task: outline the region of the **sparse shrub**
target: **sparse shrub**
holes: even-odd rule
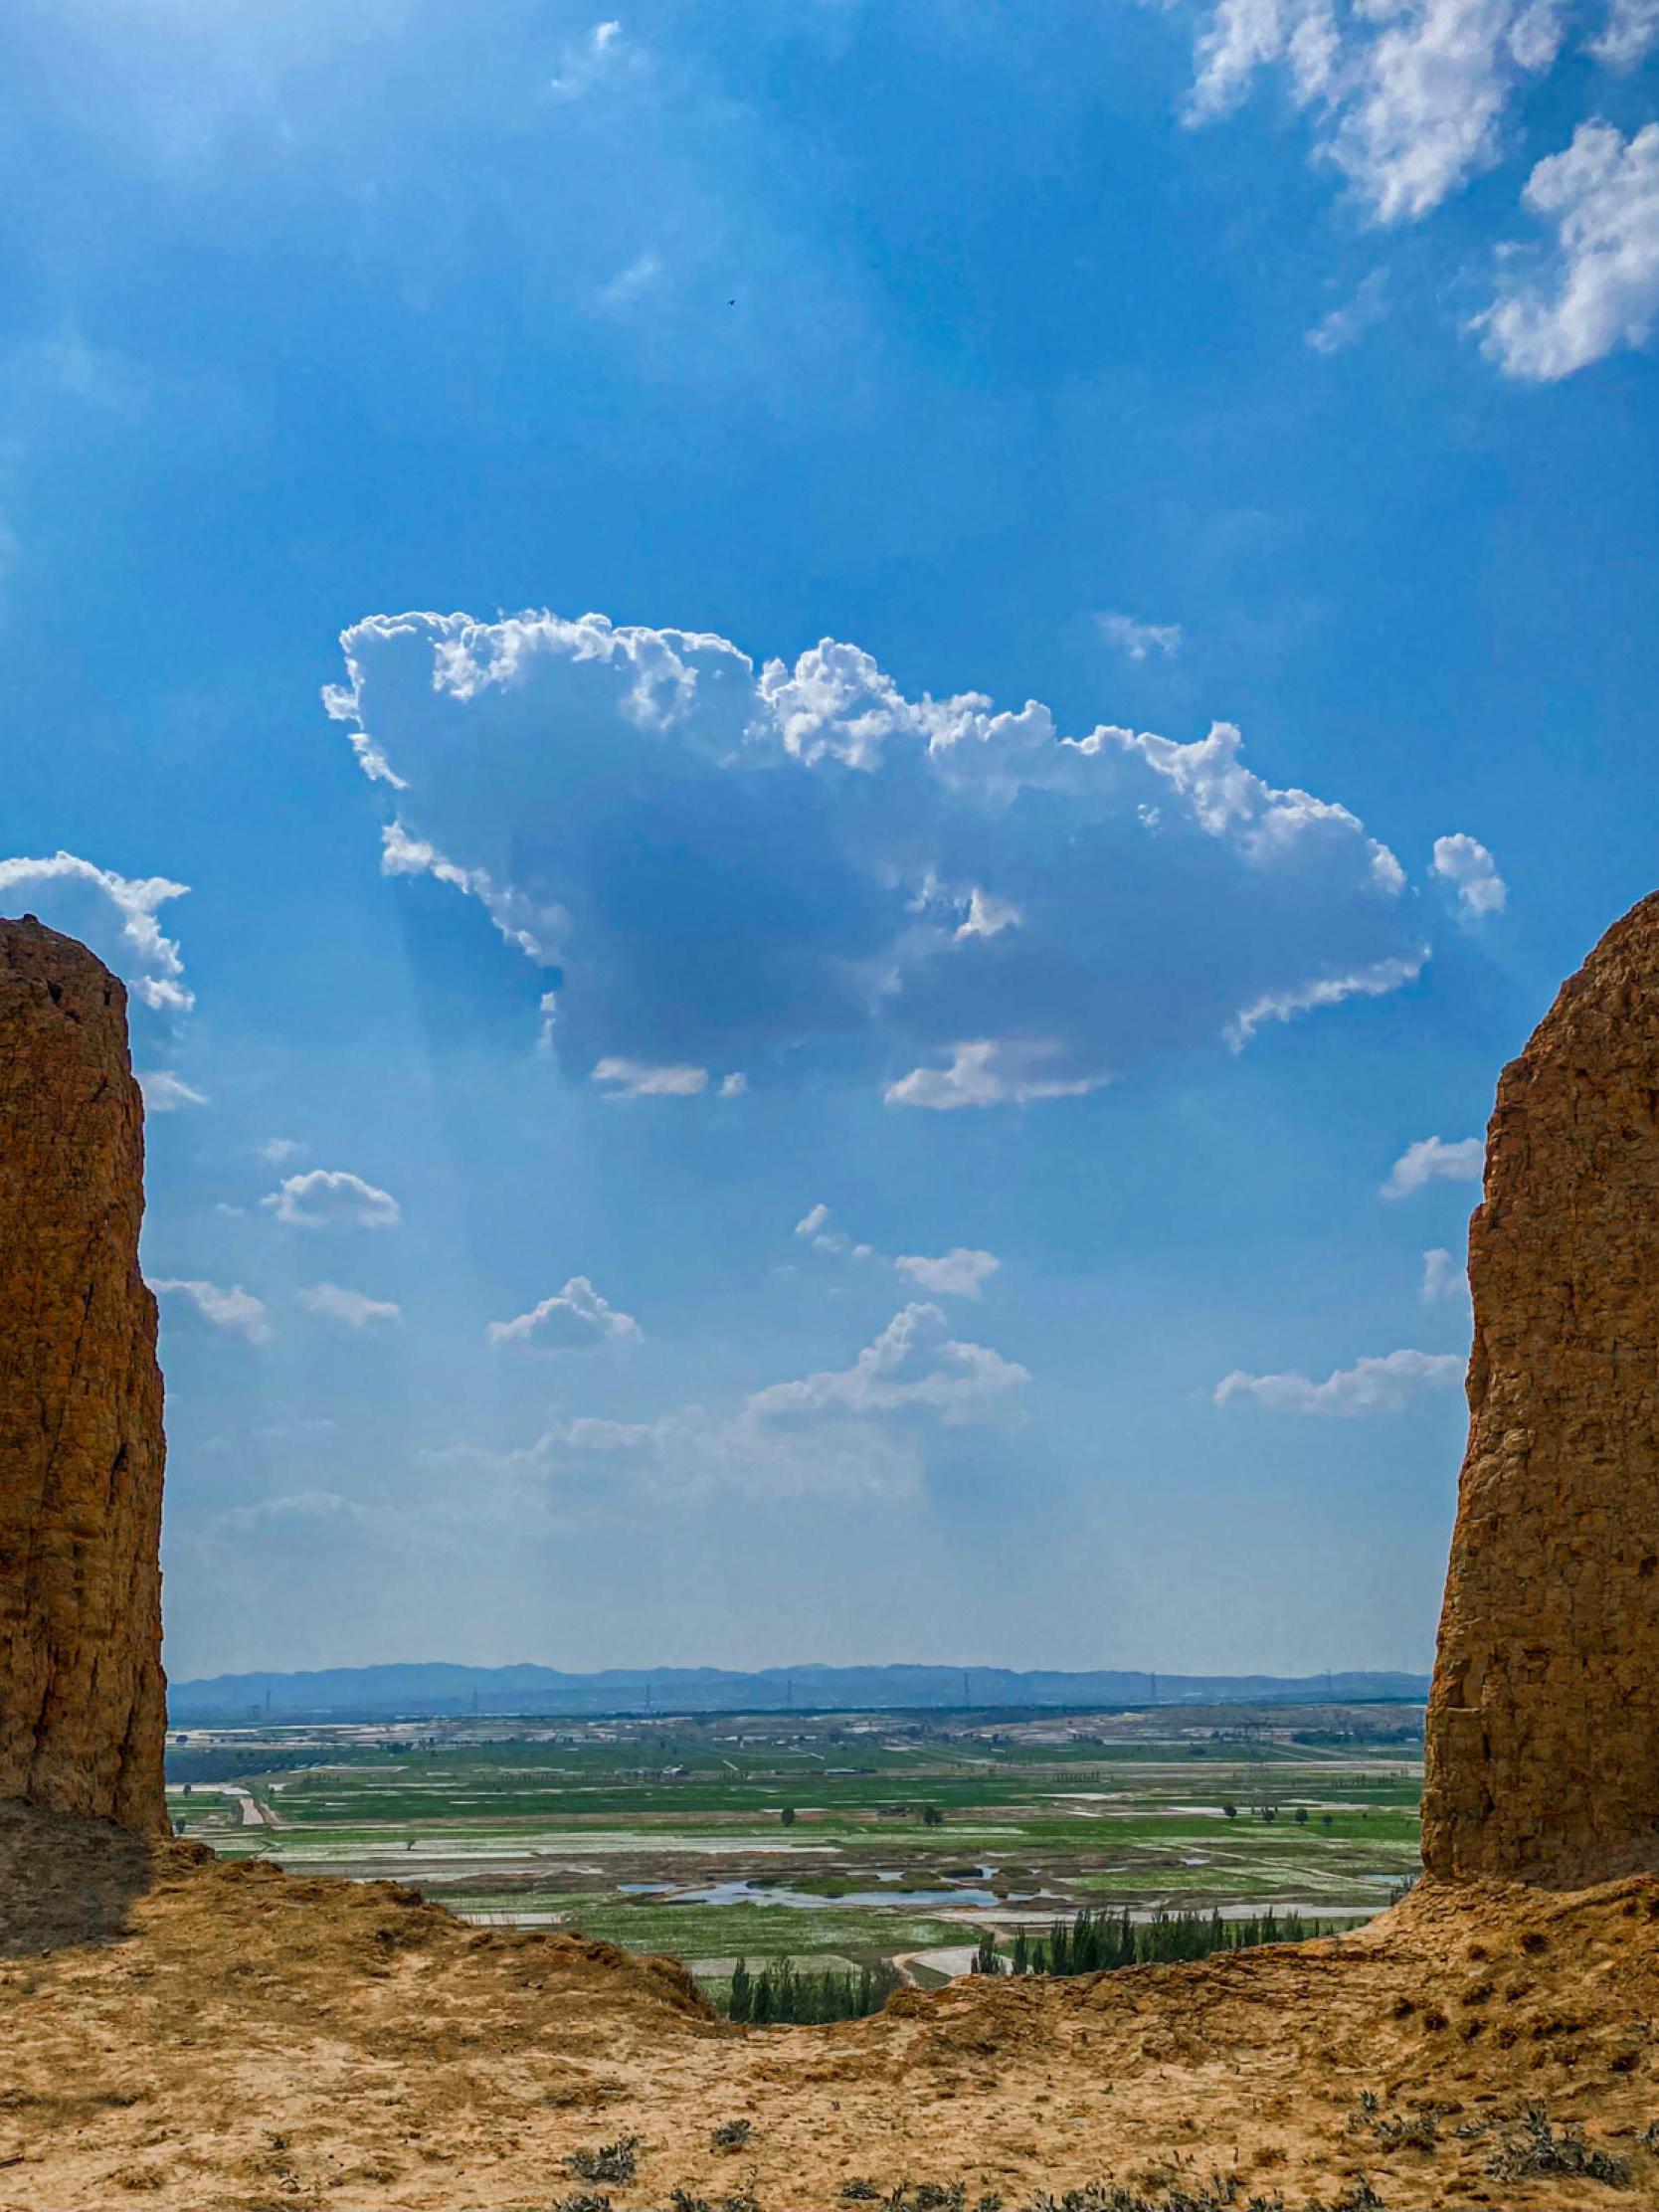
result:
[[[840,2200],[845,2203],[880,2202],[881,2192],[872,2182],[861,2178],[853,2178],[844,2183],[840,2191]]]
[[[1630,2175],[1629,2161],[1589,2146],[1578,2127],[1570,2125],[1555,2131],[1542,2107],[1528,2107],[1519,2115],[1504,2142],[1488,2165],[1488,2171],[1494,2178],[1513,2180],[1545,2175],[1576,2175],[1617,2187],[1627,2185]]]
[[[612,2212],[612,2199],[605,2195],[587,2192],[578,2192],[559,2200],[550,2208],[550,2212]]]
[[[732,2152],[745,2148],[750,2142],[753,2130],[751,2121],[745,2119],[735,2119],[717,2126],[712,2132],[710,2139],[712,2147],[718,2150]]]
[[[634,2179],[637,2169],[637,2150],[640,2139],[636,2134],[593,2149],[580,2149],[568,2155],[565,2161],[567,2170],[580,2180],[625,2184]],[[567,2206],[564,2212],[573,2212],[573,2208]]]

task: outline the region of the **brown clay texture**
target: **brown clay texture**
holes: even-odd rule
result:
[[[60,1812],[104,1816],[149,1833],[165,1832],[159,1539],[164,1450],[154,1300],[139,1275],[138,1240],[142,1206],[142,1109],[128,1054],[124,990],[85,947],[28,919],[0,922],[0,1798],[19,1797]]]

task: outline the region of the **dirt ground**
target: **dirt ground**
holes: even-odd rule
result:
[[[1403,1906],[1350,1936],[1082,1980],[961,1981],[933,1994],[903,1990],[875,2020],[822,2029],[738,2029],[712,2018],[682,1969],[560,1933],[474,1930],[397,1886],[300,1877],[15,1806],[0,1808],[0,2208],[63,2212],[148,2202],[169,2208],[540,2208],[607,2196],[619,2212],[665,2212],[674,2195],[795,2212],[840,2204],[847,2182],[998,2197],[1009,2210],[1094,2183],[1152,2203],[1382,2204],[1394,2212],[1659,2204],[1659,2161],[1643,2136],[1658,2119],[1659,1879],[1635,1877],[1578,1893],[1423,1884]],[[635,2174],[624,2182],[580,2180],[568,2160],[633,2135]],[[714,2130],[734,2121],[740,2143],[716,2149]]]

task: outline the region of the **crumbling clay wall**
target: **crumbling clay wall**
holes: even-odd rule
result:
[[[1521,1056],[1503,1071],[1489,1130],[1484,1195],[1469,1231],[1475,1335],[1468,1380],[1471,1415],[1428,1719],[1422,1855],[1434,1875],[1509,1877],[1567,1886],[1659,1866],[1659,893],[1618,921],[1562,993]]]
[[[104,1816],[152,1833],[166,1828],[162,1773],[164,1685],[160,1662],[159,1531],[164,1448],[154,1301],[139,1275],[138,1240],[142,1206],[142,1108],[128,1057],[124,989],[86,948],[30,919],[0,922],[0,1798],[24,1798],[59,1811]]]

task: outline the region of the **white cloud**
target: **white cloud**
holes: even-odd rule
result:
[[[164,935],[155,916],[164,903],[186,894],[189,887],[162,877],[131,879],[62,850],[50,857],[0,859],[0,908],[11,913],[33,912],[48,925],[82,941],[123,980],[135,999],[153,1011],[171,1014],[187,1014],[195,1000],[183,983],[183,965],[177,943]]]
[[[1316,155],[1342,170],[1375,219],[1386,225],[1421,218],[1500,156],[1505,114],[1530,78],[1549,72],[1561,47],[1562,11],[1556,0],[1368,0],[1343,8],[1334,0],[1219,0],[1199,31],[1189,119],[1199,124],[1229,112],[1243,99],[1260,70],[1283,70],[1294,104],[1313,113]]]
[[[1454,889],[1462,915],[1474,919],[1503,911],[1507,901],[1507,887],[1488,848],[1481,841],[1463,832],[1436,838],[1432,855],[1432,873]]]
[[[983,1285],[1000,1269],[1001,1261],[987,1250],[957,1247],[940,1256],[900,1255],[893,1262],[895,1269],[910,1278],[922,1289],[934,1295],[947,1295],[978,1299]]]
[[[1318,1383],[1298,1372],[1253,1376],[1236,1370],[1217,1384],[1213,1394],[1218,1407],[1248,1398],[1266,1409],[1298,1413],[1349,1416],[1399,1411],[1422,1390],[1450,1385],[1461,1378],[1465,1364],[1461,1356],[1428,1354],[1404,1348],[1384,1356],[1361,1358],[1352,1369],[1336,1371]]]
[[[1298,1014],[1344,1003],[1350,998],[1386,996],[1417,978],[1430,956],[1426,946],[1398,958],[1385,960],[1350,974],[1326,976],[1293,991],[1267,995],[1241,1011],[1225,1032],[1231,1049],[1241,1050],[1265,1022],[1290,1020]]]
[[[756,1498],[823,1496],[854,1501],[912,1497],[925,1479],[929,1435],[939,1425],[955,1428],[997,1418],[1029,1378],[1026,1370],[983,1346],[955,1341],[938,1307],[912,1304],[897,1316],[849,1367],[759,1389],[726,1410],[689,1405],[645,1422],[584,1417],[557,1424],[527,1449],[502,1455],[463,1445],[431,1457],[467,1464],[494,1476],[576,1495],[644,1491],[662,1501],[695,1499],[726,1491]]]
[[[1480,1181],[1484,1164],[1484,1143],[1477,1137],[1448,1142],[1436,1135],[1412,1143],[1393,1165],[1380,1193],[1384,1198],[1398,1200],[1415,1193],[1435,1181]]]
[[[261,1199],[261,1205],[274,1210],[276,1219],[284,1224],[306,1227],[346,1227],[379,1228],[398,1224],[402,1214],[396,1198],[352,1173],[317,1169],[285,1178],[277,1191]]]
[[[625,36],[622,24],[614,19],[596,22],[582,38],[565,46],[558,71],[549,84],[548,90],[552,97],[563,101],[576,100],[641,67],[643,58],[637,46]]]
[[[999,713],[981,694],[908,697],[858,648],[827,640],[792,662],[755,663],[721,637],[532,614],[491,623],[420,614],[368,619],[345,636],[349,681],[328,699],[395,818],[385,830],[383,864],[479,902],[511,945],[559,976],[547,1041],[566,1067],[627,1097],[701,1094],[736,1066],[756,1085],[840,1077],[882,1085],[893,1103],[953,1107],[1077,1096],[1146,1061],[1187,1052],[1264,1017],[1397,985],[1422,959],[1420,910],[1395,857],[1343,806],[1254,776],[1230,724],[1187,744],[1106,724],[1067,739],[1040,703]]]
[[[723,1098],[730,1098],[745,1095],[748,1089],[747,1076],[741,1071],[734,1071],[723,1078],[718,1087],[718,1095]]]
[[[401,1306],[394,1302],[375,1299],[359,1291],[325,1282],[295,1292],[296,1301],[312,1314],[338,1323],[358,1333],[375,1324],[400,1324],[403,1318]]]
[[[1023,918],[1021,911],[1014,902],[993,897],[976,886],[970,892],[968,916],[954,933],[957,941],[976,937],[986,939],[994,938],[1006,929],[1019,926]]]
[[[1043,1075],[1040,1068],[1063,1054],[1060,1042],[1030,1043],[985,1039],[955,1043],[947,1066],[919,1066],[886,1086],[883,1095],[888,1104],[943,1111],[989,1107],[1006,1103],[1024,1104],[1051,1099],[1084,1095],[1111,1079],[1105,1075],[1063,1078]]]
[[[1636,68],[1659,41],[1659,0],[1610,0],[1603,28],[1589,44],[1588,51],[1605,67],[1617,73],[1626,73]]]
[[[277,1137],[266,1141],[259,1149],[260,1157],[273,1166],[280,1166],[303,1151],[305,1147],[295,1140]]]
[[[238,1286],[224,1288],[206,1280],[152,1279],[149,1286],[158,1297],[181,1297],[187,1300],[205,1320],[215,1327],[242,1335],[250,1344],[262,1344],[273,1336],[264,1302]]]
[[[136,1076],[148,1113],[164,1113],[191,1106],[202,1106],[209,1103],[207,1096],[187,1083],[173,1070],[138,1071]]]
[[[643,1332],[634,1317],[611,1306],[584,1275],[569,1279],[561,1290],[510,1321],[490,1323],[487,1332],[490,1342],[522,1344],[541,1350],[562,1351],[585,1350],[607,1343],[635,1343],[642,1340]]]
[[[601,310],[611,313],[621,312],[657,286],[666,271],[661,255],[648,247],[640,253],[604,284],[595,295],[595,303]]]
[[[652,1096],[699,1096],[708,1088],[709,1074],[706,1068],[685,1063],[652,1064],[621,1057],[608,1056],[599,1060],[592,1070],[592,1080],[610,1087],[608,1095],[619,1098],[635,1098]]]
[[[1311,349],[1325,356],[1333,356],[1354,346],[1365,333],[1382,320],[1387,313],[1386,296],[1387,279],[1385,271],[1378,269],[1367,275],[1352,297],[1330,310],[1306,335],[1305,341]]]
[[[1467,1283],[1464,1271],[1448,1248],[1432,1248],[1422,1254],[1423,1268],[1419,1297],[1424,1305],[1455,1301],[1467,1297]]]
[[[1519,273],[1502,280],[1499,298],[1473,324],[1483,333],[1483,349],[1509,376],[1543,382],[1559,380],[1622,347],[1645,345],[1659,315],[1659,123],[1648,123],[1627,141],[1614,125],[1597,119],[1579,125],[1568,148],[1537,163],[1522,196],[1525,206],[1555,227],[1555,247],[1541,268],[1511,254],[1507,260]]]
[[[1182,626],[1145,623],[1123,613],[1101,613],[1096,619],[1103,639],[1135,661],[1143,661],[1155,650],[1167,658],[1174,657],[1179,651],[1183,637]]]

